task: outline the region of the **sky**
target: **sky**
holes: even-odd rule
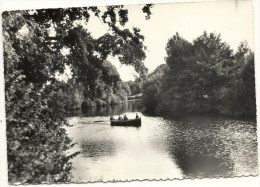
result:
[[[209,33],[212,32],[219,34],[220,33],[223,41],[230,45],[232,49],[236,50],[241,41],[247,41],[250,48],[254,51],[253,23],[252,1],[248,0],[243,1],[228,1],[181,3],[157,4],[151,9],[152,13],[150,20],[145,20],[145,15],[142,11],[142,5],[136,5],[126,6],[129,11],[129,20],[125,27],[128,28],[137,27],[141,29],[141,33],[144,35],[145,39],[144,43],[147,47],[146,56],[144,63],[151,73],[158,65],[165,63],[166,52],[165,47],[169,38],[173,36],[177,32],[185,39],[191,42],[206,31]],[[123,81],[134,80],[133,74],[136,74],[133,67],[124,65],[121,65],[117,58],[108,58],[109,61],[116,66]],[[99,19],[92,17],[87,26],[88,30],[92,33],[93,37],[99,37],[108,31],[108,27],[102,23]]]

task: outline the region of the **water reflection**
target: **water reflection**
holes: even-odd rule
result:
[[[183,178],[206,177],[220,177],[248,175],[258,175],[257,156],[256,121],[224,119],[220,117],[196,117],[174,120],[168,120],[160,117],[146,116],[141,113],[142,108],[139,102],[130,102],[125,105],[121,105],[87,111],[79,112],[73,117],[69,117],[69,123],[75,126],[67,128],[70,137],[79,144],[75,148],[83,153],[73,159],[73,168],[74,181],[79,182],[97,181],[101,180],[105,181],[118,180]],[[110,126],[109,115],[126,113],[131,118],[135,116],[135,112],[139,112],[142,116],[142,125],[140,128],[126,127],[114,127]],[[97,124],[97,120],[102,121]]]
[[[220,139],[219,131],[215,131],[214,124],[213,120],[211,123],[201,121],[201,123],[186,123],[176,122],[174,128],[169,128],[170,131],[169,134],[174,134],[171,140],[175,143],[167,145],[172,156],[172,159],[176,161],[176,162],[182,170],[185,176],[189,178],[200,177],[213,177],[228,176],[232,176],[233,166],[234,166],[233,162],[230,158],[230,154],[228,149],[224,146],[221,137]]]
[[[96,116],[105,116],[116,115],[120,115],[127,112],[131,111],[132,112],[142,112],[143,110],[143,108],[140,101],[138,100],[131,100],[133,101],[128,101],[128,102],[116,105],[107,106],[99,107],[95,107],[84,109],[74,110],[70,112],[70,116],[83,116],[87,117]]]

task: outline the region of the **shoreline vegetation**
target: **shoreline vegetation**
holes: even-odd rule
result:
[[[72,158],[79,153],[66,154],[75,144],[67,135],[64,126],[69,125],[66,120],[66,116],[70,108],[78,108],[82,102],[88,107],[94,104],[101,105],[119,103],[127,100],[127,95],[130,95],[129,88],[134,91],[135,85],[131,81],[127,84],[121,80],[116,68],[107,60],[109,56],[117,57],[122,65],[133,66],[140,77],[144,77],[148,71],[143,62],[145,55],[144,37],[139,28],[125,29],[125,25],[128,20],[128,10],[123,6],[110,6],[100,9],[96,7],[68,8],[7,11],[2,13],[4,71],[5,87],[5,100],[8,170],[8,184],[18,184],[63,183],[71,181]],[[111,30],[98,38],[94,38],[85,26],[92,17],[97,17],[104,24]],[[144,15],[143,20],[150,18],[152,4],[141,6]],[[71,74],[66,82],[60,80],[56,77],[56,73],[66,75],[66,68],[70,68]]]
[[[3,44],[5,91],[5,98],[8,167],[8,180],[10,184],[64,183],[71,181],[71,174],[72,164],[70,160],[79,153],[66,154],[75,144],[67,135],[64,126],[69,125],[66,120],[66,116],[71,109],[82,108],[86,109],[96,106],[104,106],[120,104],[132,99],[141,99],[144,106],[148,112],[160,116],[172,116],[182,114],[216,112],[227,115],[244,116],[256,115],[254,65],[254,53],[247,47],[246,42],[241,43],[237,52],[233,52],[227,44],[221,41],[220,35],[204,33],[192,42],[188,42],[177,33],[170,38],[166,46],[166,64],[161,65],[153,72],[149,74],[143,62],[146,57],[146,48],[144,44],[144,37],[139,28],[125,29],[124,25],[128,20],[128,10],[121,6],[110,6],[101,11],[98,7],[93,7],[58,9],[24,10],[3,12]],[[122,64],[132,66],[140,76],[134,81],[122,82],[116,67],[106,59],[110,56],[117,57]],[[98,38],[93,38],[90,32],[79,23],[79,21],[87,23],[92,16],[97,16],[103,23],[109,27],[111,32],[105,34]],[[59,81],[55,76],[56,72],[65,74],[66,66],[71,69],[71,77],[66,81]],[[144,5],[142,10],[146,19],[150,18],[152,5]]]
[[[100,107],[120,104],[124,103],[130,100],[137,100],[137,99],[141,100],[142,96],[142,93],[138,93],[142,90],[142,85],[136,81],[127,81],[129,82],[118,81],[116,84],[120,86],[114,91],[110,88],[110,90],[108,91],[104,90],[104,87],[97,87],[95,91],[95,95],[92,97],[87,96],[87,97],[84,96],[84,92],[85,90],[83,85],[79,84],[63,83],[63,87],[59,89],[61,95],[68,99],[68,106],[69,110],[78,109],[85,109],[83,110],[93,107]]]
[[[122,87],[125,91],[124,97],[120,97],[114,96],[106,101],[98,99],[94,101],[90,100],[83,101],[82,107],[86,108],[95,106],[95,107],[119,104],[134,99],[140,99],[146,109],[146,113],[158,116],[176,118],[187,115],[221,115],[227,117],[250,119],[256,118],[255,91],[254,62],[254,52],[249,49],[246,42],[241,42],[236,52],[230,49],[229,45],[221,40],[220,34],[210,33],[204,32],[202,35],[195,39],[192,43],[187,41],[177,33],[170,38],[166,46],[167,55],[166,59],[166,63],[159,66],[152,72],[144,77],[130,82],[125,82]]]
[[[162,64],[147,77],[143,85],[143,103],[149,113],[160,116],[175,116],[186,114],[220,114],[229,116],[252,117],[256,117],[255,85],[254,56],[254,52],[249,49],[246,42],[241,43],[236,52],[230,49],[229,45],[221,40],[220,35],[205,32],[192,42],[188,42],[177,33],[170,38],[166,46],[166,64]]]

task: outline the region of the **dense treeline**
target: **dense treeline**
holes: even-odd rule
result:
[[[142,50],[142,44],[137,37],[142,37],[139,33],[139,29],[134,29],[133,39],[139,42],[135,42],[129,39],[125,44],[121,38],[107,34],[95,40],[81,25],[77,27],[72,29],[64,39],[64,45],[70,49],[70,53],[66,57],[72,68],[73,79],[76,85],[81,84],[84,89],[84,100],[82,104],[84,108],[95,106],[101,106],[120,103],[126,101],[130,91],[127,84],[121,80],[119,74],[114,66],[109,62],[106,59],[110,52],[113,55],[119,55],[123,62],[130,64],[133,63],[128,55],[133,50],[137,53],[135,58],[142,60],[145,56],[144,52]],[[142,63],[139,62],[134,65],[138,66],[138,70],[141,74],[145,73],[146,69]]]
[[[198,113],[213,112],[231,115],[235,115],[252,116],[256,115],[255,92],[254,63],[254,54],[247,46],[246,42],[241,43],[235,54],[226,43],[221,40],[220,36],[212,33],[208,34],[205,32],[191,43],[181,37],[178,33],[169,39],[166,48],[167,55],[166,60],[166,64],[160,66],[152,73],[148,77],[145,82],[143,87],[144,91],[144,96],[143,100],[146,107],[149,111],[158,115],[171,116],[190,113]]]
[[[137,78],[133,81],[127,81],[127,83],[129,87],[131,94],[131,95],[135,95],[139,94],[143,92],[143,79],[145,78],[135,77]]]
[[[68,89],[63,89],[63,94],[69,96],[71,95],[70,99],[70,103],[71,109],[82,108],[81,107],[85,109],[96,106],[102,106],[118,104],[127,101],[127,96],[131,94],[131,92],[127,82],[122,81],[116,67],[109,62],[104,57],[100,58],[94,54],[96,49],[103,51],[103,49],[98,49],[100,46],[100,40],[108,35],[100,37],[102,38],[94,39],[89,32],[81,26],[76,26],[78,27],[73,28],[64,39],[64,46],[68,49],[70,49],[70,53],[65,56],[67,60],[68,65],[70,65],[72,72],[72,78],[68,81],[67,85]],[[106,41],[110,45],[111,41]]]
[[[132,65],[142,77],[147,71],[142,61],[145,57],[145,48],[143,44],[144,37],[140,33],[139,28],[127,29],[123,27],[128,20],[128,10],[121,6],[109,6],[102,11],[96,7],[91,7],[60,9],[50,9],[15,11],[4,12],[2,16],[3,20],[3,50],[4,62],[6,125],[7,141],[8,175],[9,183],[42,183],[67,182],[71,180],[70,172],[71,166],[70,159],[79,153],[69,155],[65,152],[73,146],[71,141],[67,136],[64,125],[68,125],[65,119],[70,100],[70,95],[65,93],[72,92],[75,87],[80,91],[84,91],[84,99],[102,98],[103,90],[109,90],[105,93],[117,93],[119,96],[123,86],[110,63],[106,62],[106,58],[110,55],[117,56],[122,64]],[[87,23],[91,16],[96,16],[110,28],[110,33],[104,35],[97,39],[93,39],[88,31],[77,24],[82,23]],[[73,78],[67,83],[56,81],[55,73],[63,73],[66,65],[71,68]],[[151,5],[145,5],[143,11],[149,20]]]
[[[94,90],[93,88],[93,93],[89,93],[88,89],[84,86],[84,100],[82,103],[82,108],[86,109],[90,107],[97,106],[115,105],[127,101],[127,97],[131,92],[129,87],[127,83],[122,81],[119,74],[116,69],[117,68],[110,63],[111,62],[105,61],[103,65],[104,68],[106,68],[106,72],[107,74],[105,79],[114,79],[112,83],[113,84],[110,84],[106,82],[96,78],[96,82]],[[102,70],[100,73],[103,77],[105,75]]]

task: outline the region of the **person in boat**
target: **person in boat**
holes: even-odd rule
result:
[[[125,113],[124,118],[124,120],[128,120],[128,118]]]
[[[140,118],[139,117],[137,112],[136,115],[136,119]]]
[[[120,116],[119,115],[118,120],[122,120],[122,117]]]
[[[110,120],[115,120],[112,114],[110,117]]]

